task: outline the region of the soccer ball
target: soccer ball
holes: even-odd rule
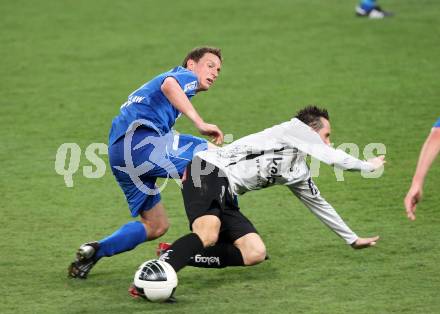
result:
[[[134,276],[134,286],[141,296],[152,302],[163,302],[173,295],[178,283],[177,274],[171,265],[166,262],[158,260],[149,260],[140,265]]]

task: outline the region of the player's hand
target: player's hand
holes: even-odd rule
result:
[[[366,161],[373,165],[374,170],[376,170],[381,167],[386,163],[384,154],[382,155],[377,157],[369,159]]]
[[[196,127],[202,135],[210,136],[215,144],[219,145],[223,143],[224,137],[223,133],[216,125],[203,122],[199,122],[201,123],[196,124]]]
[[[421,187],[417,185],[413,185],[408,192],[404,200],[405,209],[406,209],[407,216],[410,220],[414,221],[416,218],[415,214],[417,203],[422,199],[423,191]]]
[[[379,236],[374,236],[376,237],[364,238],[358,238],[355,242],[351,244],[352,248],[357,249],[362,249],[370,247],[376,245],[377,241],[379,240]]]

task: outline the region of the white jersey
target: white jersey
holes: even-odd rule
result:
[[[309,155],[327,164],[336,166],[345,170],[361,170],[370,171],[374,170],[372,164],[357,159],[341,150],[337,150],[325,144],[316,132],[298,119],[294,118],[290,121],[277,125],[259,132],[242,138],[228,145],[218,149],[199,152],[196,156],[218,167],[227,175],[232,194],[243,194],[248,191],[261,189],[275,184],[287,186],[315,215],[350,244],[356,241],[357,236],[344,222],[331,205],[326,202],[320,195],[319,191],[313,183],[305,157]]]

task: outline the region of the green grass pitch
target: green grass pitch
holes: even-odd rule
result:
[[[391,20],[373,21],[353,17],[356,0],[195,1],[95,1],[5,0],[0,2],[0,137],[1,141],[0,158],[0,313],[374,313],[440,313],[440,245],[440,164],[435,163],[426,181],[424,202],[419,206],[416,222],[409,222],[404,215],[402,200],[409,186],[421,145],[440,112],[440,23],[440,2],[431,0],[384,0],[379,4],[397,13]],[[237,138],[291,118],[301,106],[312,103],[326,106],[330,110],[334,144],[354,142],[362,149],[367,143],[377,142],[386,144],[388,161],[384,175],[379,179],[364,179],[357,173],[345,173],[345,181],[337,182],[331,168],[322,165],[320,177],[315,180],[322,194],[360,236],[381,235],[378,247],[355,252],[318,221],[286,188],[277,187],[240,197],[242,210],[255,223],[267,246],[271,259],[256,267],[215,270],[187,268],[179,273],[178,304],[155,304],[129,299],[127,288],[138,265],[153,257],[157,241],[141,245],[134,250],[99,262],[86,282],[66,279],[66,268],[79,244],[106,236],[130,219],[125,200],[108,168],[101,179],[86,179],[81,168],[90,165],[83,152],[90,143],[106,143],[111,120],[130,92],[154,76],[180,63],[189,49],[204,44],[220,46],[224,54],[223,70],[213,89],[194,98],[194,103],[203,117]],[[68,188],[54,169],[56,151],[62,143],[77,143],[82,151],[80,168],[73,177],[74,187]],[[171,181],[162,195],[173,226],[161,240],[172,241],[188,231],[178,186]],[[182,117],[176,127],[180,132],[195,133],[195,128]]]

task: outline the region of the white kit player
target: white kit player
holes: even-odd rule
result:
[[[385,162],[383,155],[363,162],[340,150],[330,147],[330,126],[328,112],[315,106],[309,106],[300,111],[292,120],[269,128],[261,132],[244,137],[222,148],[210,151],[199,152],[188,166],[183,181],[183,197],[186,211],[192,232],[178,239],[161,255],[160,259],[169,263],[177,271],[188,265],[209,268],[220,268],[230,266],[247,266],[261,263],[266,257],[265,245],[252,223],[243,215],[238,206],[237,195],[275,185],[285,185],[327,226],[354,248],[365,248],[375,245],[379,237],[361,238],[351,230],[333,208],[321,195],[311,178],[311,174],[305,157],[309,155],[329,165],[336,166],[344,170],[373,171],[383,166]],[[130,293],[134,295],[138,292],[131,289]]]

